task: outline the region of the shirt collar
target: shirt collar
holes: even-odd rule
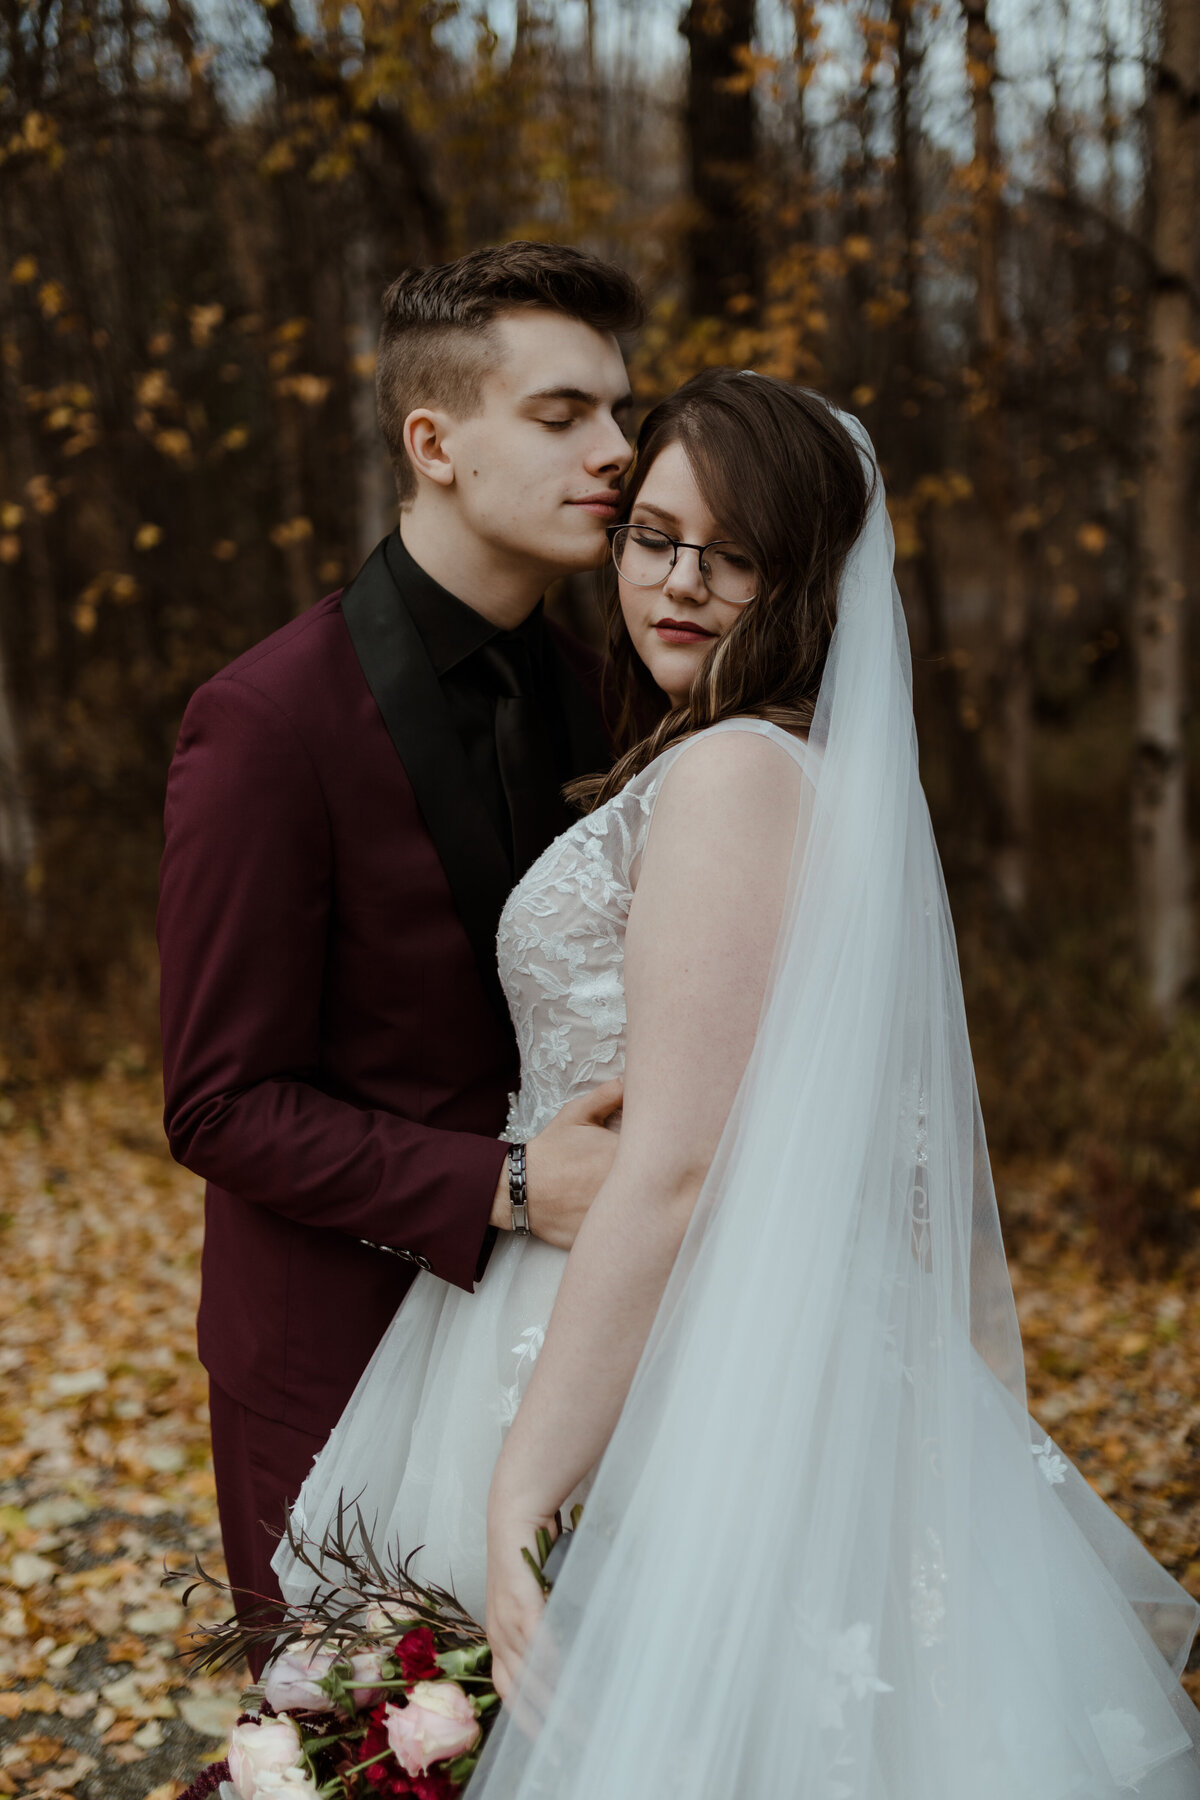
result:
[[[440,585],[412,558],[396,527],[386,542],[385,554],[389,568],[437,674],[442,676],[465,661],[485,644],[497,638],[512,637],[526,642],[535,670],[541,670],[544,638],[543,605],[541,599],[527,619],[511,633],[506,633]]]

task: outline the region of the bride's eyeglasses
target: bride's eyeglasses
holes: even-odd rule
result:
[[[735,605],[746,605],[755,598],[758,584],[757,572],[751,560],[732,542],[720,540],[698,545],[675,540],[659,529],[639,524],[619,524],[606,527],[614,562],[622,578],[634,586],[650,588],[660,586],[674,569],[680,550],[694,550],[697,554],[701,577],[711,596]]]

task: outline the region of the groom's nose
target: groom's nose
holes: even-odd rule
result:
[[[618,423],[611,416],[601,424],[601,428],[585,459],[585,466],[591,475],[613,474],[622,475],[630,466],[633,456],[633,448]]]

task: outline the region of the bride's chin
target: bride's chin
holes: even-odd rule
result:
[[[694,670],[688,671],[685,679],[681,680],[679,668],[664,669],[659,658],[643,656],[642,659],[652,679],[671,707],[678,707],[686,702],[691,689]]]

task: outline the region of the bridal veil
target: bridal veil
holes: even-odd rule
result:
[[[1198,1610],[1027,1416],[1021,1348],[979,1112],[951,919],[918,769],[907,639],[882,488],[862,425],[846,418],[876,485],[869,520],[843,572],[836,628],[810,740],[811,799],[796,846],[791,889],[755,1049],[625,1407],[523,1672],[514,1708],[474,1780],[475,1800],[765,1800],[1045,1800],[1136,1791],[1157,1800],[1200,1795],[1193,1740],[1199,1718],[1178,1685]]]

